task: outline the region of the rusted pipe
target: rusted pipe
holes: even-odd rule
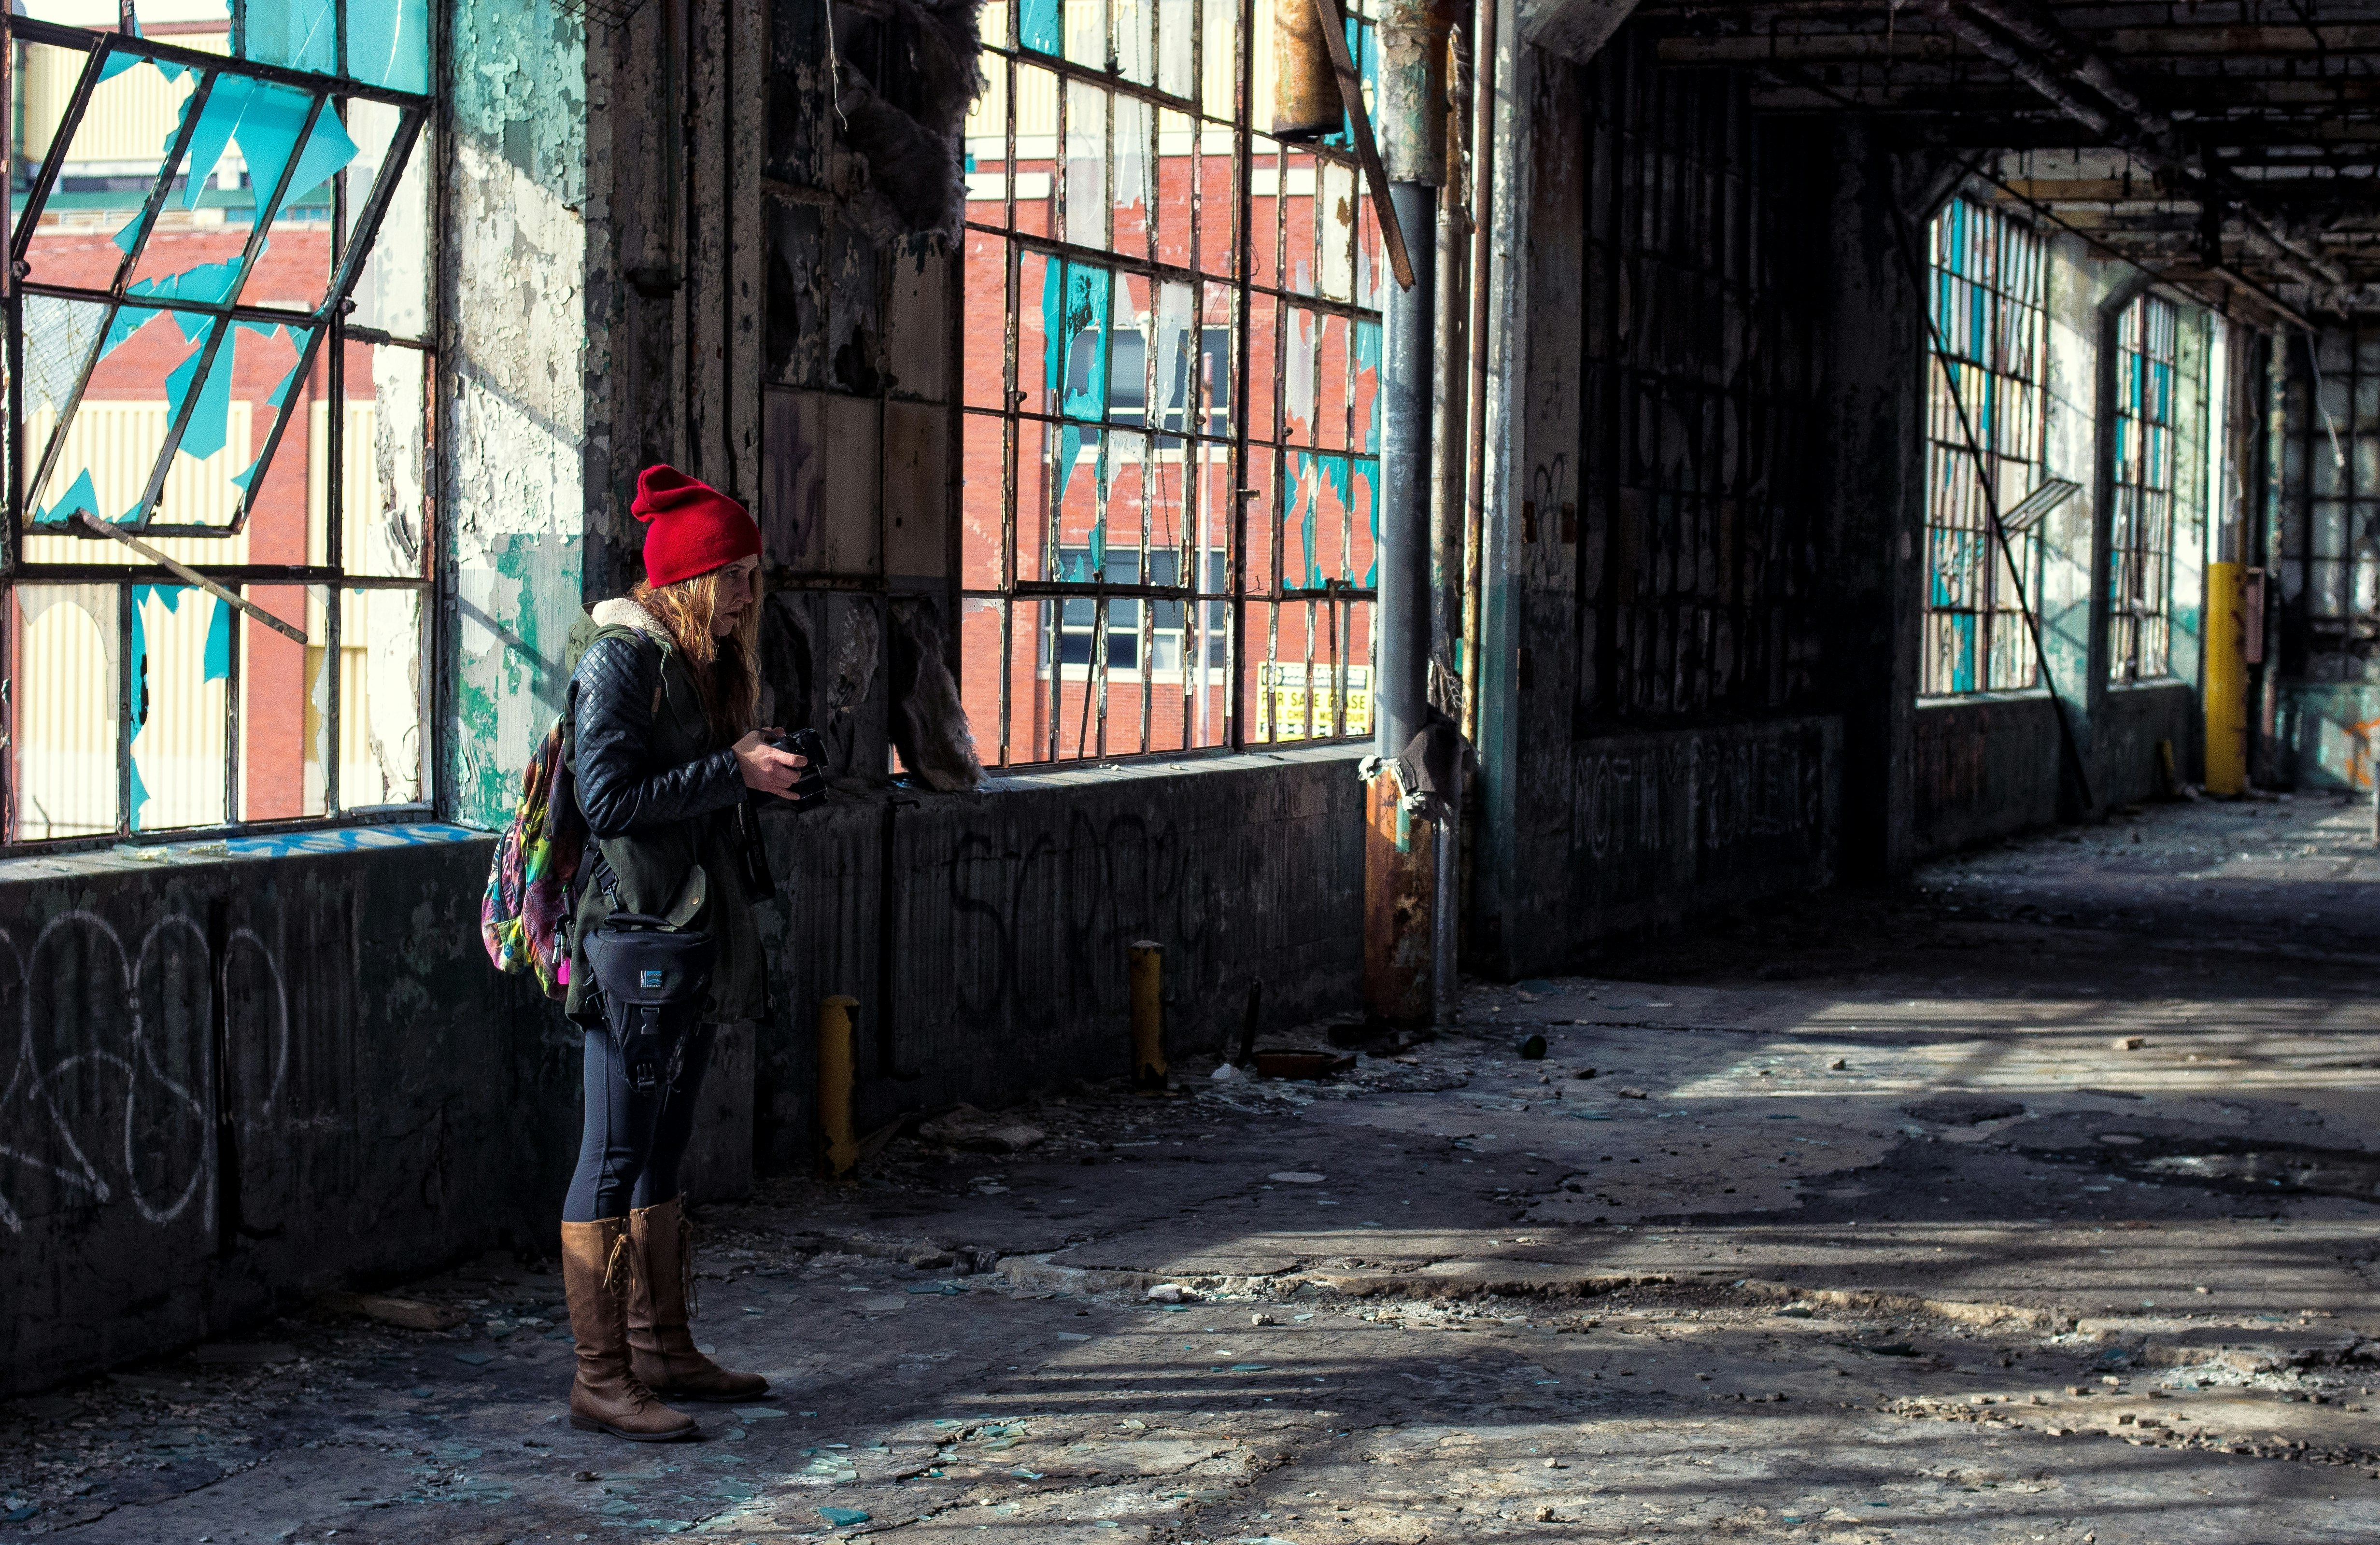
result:
[[[1163,1053],[1163,1006],[1162,997],[1163,946],[1155,940],[1138,940],[1129,947],[1128,980],[1133,1062],[1132,1081],[1135,1090],[1161,1092],[1167,1086],[1167,1067]]]
[[[845,996],[831,996],[820,1000],[818,1018],[818,1102],[820,1127],[824,1141],[821,1172],[827,1179],[850,1178],[855,1172],[859,1156],[853,1118],[854,1055],[851,1013],[858,1000]]]
[[[1281,0],[1272,7],[1275,73],[1273,137],[1293,142],[1317,139],[1339,131],[1346,115],[1344,103],[1320,9],[1305,0]]]

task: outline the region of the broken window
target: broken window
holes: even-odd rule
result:
[[[1311,144],[1285,144],[1256,131],[1254,104],[1272,102],[1271,0],[996,0],[983,8],[987,88],[968,119],[962,689],[985,758],[1003,765],[1367,734],[1377,515],[1380,272],[1373,218],[1345,131]],[[1375,52],[1366,6],[1346,22],[1352,54],[1368,81]]]
[[[0,840],[18,843],[273,823],[317,823],[425,804],[431,522],[430,50],[428,0],[236,0],[213,11],[201,0],[147,30],[93,0],[26,0],[0,20],[10,202],[5,456],[7,545],[0,550],[6,757],[0,759]]]
[[[1932,223],[1929,300],[1938,345],[1929,372],[1926,558],[1921,693],[1937,694],[2030,688],[2039,682],[2039,663],[2023,616],[2026,599],[2040,595],[2046,501],[2026,501],[2042,481],[2046,368],[2046,245],[2038,235],[2000,211],[1963,199],[1951,200]],[[1991,510],[2001,516],[2007,550],[1992,531]]]
[[[1819,389],[1823,324],[1808,298],[1824,288],[1824,192],[1809,158],[1779,142],[1745,103],[1741,76],[1658,67],[1650,34],[1623,34],[1583,72],[1577,159],[1584,196],[1583,366],[1578,381],[1579,441],[1538,458],[1518,511],[1521,541],[1571,556],[1579,605],[1576,723],[1642,726],[1691,717],[1768,713],[1820,694],[1813,601],[1828,592],[1817,561],[1825,504]]]
[[[2110,480],[2109,669],[2112,680],[2126,683],[2168,674],[2177,453],[2176,411],[2179,313],[2172,303],[2145,294],[2134,299],[2120,314],[2117,325],[2116,411]]]
[[[2380,653],[2380,322],[2362,318],[2325,326],[2316,334],[2281,336],[2287,386],[2285,431],[2278,440],[2282,663],[2289,674],[2319,682],[2362,682],[2373,675],[2370,661]],[[2370,754],[2362,746],[2371,730],[2354,723],[2370,716],[2357,708],[2322,732],[2354,743],[2322,747],[2325,761],[2337,766]]]

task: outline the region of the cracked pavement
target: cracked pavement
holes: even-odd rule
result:
[[[849,1186],[783,1179],[703,1213],[701,1341],[776,1385],[749,1407],[695,1407],[706,1442],[640,1448],[570,1430],[561,1418],[571,1356],[551,1263],[492,1258],[386,1289],[462,1322],[411,1331],[329,1300],[236,1339],[0,1406],[0,1536],[111,1541],[613,1540],[677,1532],[726,1540],[1420,1542],[1424,1540],[2341,1541],[2380,1538],[2380,1310],[2371,1287],[2380,1244],[2380,1016],[2368,987],[2380,943],[2369,809],[2313,800],[2166,806],[1960,856],[1894,894],[1831,894],[1612,954],[1597,974],[1469,989],[1456,1031],[1403,1048],[1374,1042],[1350,1074],[1317,1084],[1206,1077],[1214,1060],[1184,1058],[1171,1099],[1082,1084],[999,1117],[1046,1134],[1027,1152],[995,1155],[899,1137]],[[1277,1044],[1327,1045],[1321,1025]]]

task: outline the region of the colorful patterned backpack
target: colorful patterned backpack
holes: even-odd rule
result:
[[[589,835],[565,754],[565,727],[574,717],[577,682],[573,682],[564,715],[551,728],[523,772],[520,796],[513,817],[496,850],[482,906],[481,933],[492,963],[507,975],[531,972],[548,998],[564,998],[569,983],[570,929],[577,904],[577,881]]]

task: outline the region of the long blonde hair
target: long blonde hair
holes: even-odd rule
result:
[[[760,608],[757,597],[725,637],[715,634],[711,626],[720,608],[722,583],[729,569],[722,567],[659,587],[640,579],[631,591],[631,598],[667,629],[689,666],[704,717],[717,746],[729,746],[756,726],[759,686],[757,643]]]

